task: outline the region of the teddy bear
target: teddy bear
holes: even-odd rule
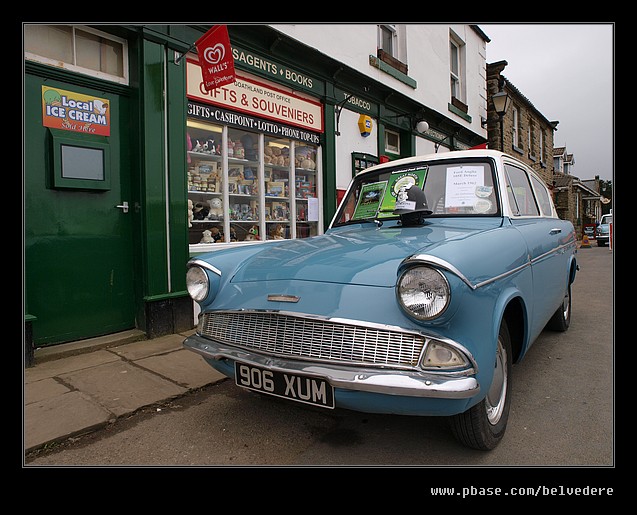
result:
[[[214,243],[214,240],[212,236],[212,232],[209,230],[204,230],[202,239],[201,238],[200,243]]]
[[[210,207],[208,217],[210,219],[218,220],[222,218],[223,212],[223,206],[221,198],[215,197],[208,201]]]
[[[285,230],[282,224],[277,224],[271,231],[270,235],[272,239],[285,239]]]
[[[203,146],[204,152],[205,153],[212,154],[216,154],[215,140],[211,139],[207,139]]]
[[[193,213],[193,203],[191,199],[188,199],[188,207],[187,211],[188,221],[188,227],[192,227],[192,221],[194,216]]]
[[[210,231],[215,244],[216,243],[220,241],[223,241],[223,234],[219,229],[218,227],[211,227]]]
[[[253,225],[249,230],[248,233],[245,238],[246,241],[260,240],[259,234],[259,230],[257,225]]]

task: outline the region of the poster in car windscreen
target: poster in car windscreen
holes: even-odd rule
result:
[[[363,185],[353,217],[354,220],[358,219],[375,218],[377,214],[379,207],[387,186],[387,181],[382,181]]]
[[[389,185],[383,198],[379,214],[379,217],[386,217],[393,216],[393,212],[395,208],[396,198],[402,186],[416,185],[424,190],[424,185],[428,169],[427,165],[406,169],[399,170],[392,172],[389,181]]]

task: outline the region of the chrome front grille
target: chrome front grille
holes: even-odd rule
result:
[[[372,327],[304,316],[269,312],[232,311],[204,313],[200,322],[199,329],[201,335],[219,342],[243,348],[284,357],[297,357],[308,360],[325,361],[372,366],[412,367],[417,364],[426,339],[418,334],[377,326]]]

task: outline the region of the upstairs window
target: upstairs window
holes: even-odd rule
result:
[[[461,83],[460,78],[460,50],[458,44],[454,41],[450,39],[449,49],[450,47],[450,82],[451,98],[460,98],[461,91],[460,87]]]
[[[520,112],[518,107],[514,105],[513,110],[513,127],[512,125],[513,146],[519,148],[521,144],[520,137]]]
[[[535,128],[535,124],[533,120],[529,120],[528,143],[528,151],[529,157],[535,157],[534,148],[535,143],[536,139]]]
[[[406,55],[406,35],[404,25],[386,24],[378,25],[377,58],[406,75],[408,70]]]
[[[468,113],[466,87],[465,66],[465,52],[466,50],[464,42],[454,33],[450,33],[449,46],[449,62],[450,90],[451,104],[457,109],[466,114]]]
[[[111,81],[123,84],[128,84],[128,51],[126,41],[87,27],[67,25],[52,25],[24,24],[24,47],[26,59]]]
[[[396,32],[394,27],[390,25],[379,25],[379,40],[378,45],[380,49],[390,56],[397,58],[397,55],[395,55],[395,42]]]

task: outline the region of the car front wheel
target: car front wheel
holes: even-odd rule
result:
[[[485,398],[480,402],[468,410],[451,418],[451,426],[454,436],[463,444],[469,447],[480,450],[491,450],[496,447],[504,435],[509,416],[511,385],[511,347],[509,331],[505,321],[503,320],[499,331],[497,349],[495,357],[493,380]]]
[[[553,331],[564,332],[568,329],[570,325],[572,305],[571,294],[571,284],[568,285],[563,301],[547,324],[546,328]]]

